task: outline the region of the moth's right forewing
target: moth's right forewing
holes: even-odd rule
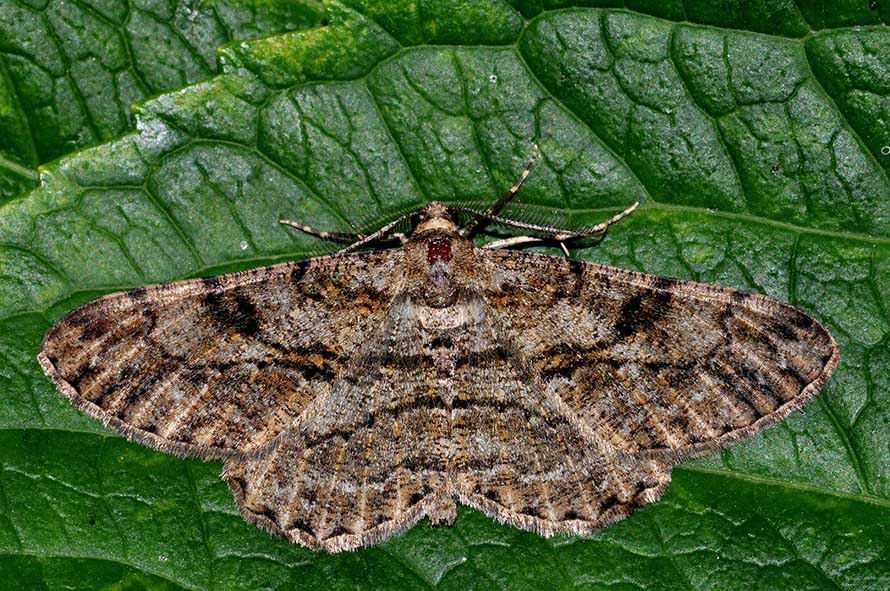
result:
[[[168,452],[207,458],[246,457],[260,452],[298,418],[309,403],[328,392],[330,385],[361,339],[363,325],[374,325],[387,308],[389,295],[379,278],[394,271],[398,250],[336,257],[325,257],[215,277],[142,288],[101,298],[85,305],[63,318],[48,332],[38,359],[47,375],[80,408],[129,438]]]
[[[615,448],[633,455],[674,460],[704,453],[758,432],[762,427],[781,419],[810,399],[827,380],[840,355],[832,335],[817,321],[800,310],[769,298],[730,288],[654,276],[578,261],[569,261],[529,253],[494,252],[490,255],[501,272],[501,284],[487,296],[542,388],[563,399],[576,415]]]

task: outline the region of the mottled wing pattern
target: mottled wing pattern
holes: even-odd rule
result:
[[[379,326],[389,304],[389,289],[382,283],[398,263],[399,251],[386,251],[296,262],[221,276],[142,288],[101,298],[82,306],[59,321],[46,336],[39,358],[46,373],[76,405],[125,435],[162,450],[210,458],[257,454],[300,415],[309,403],[330,391],[333,380],[368,332]]]
[[[337,551],[368,544],[389,533],[403,529],[426,515],[435,522],[452,520],[455,514],[454,503],[447,491],[451,432],[449,402],[440,393],[441,363],[437,363],[435,338],[420,328],[415,307],[402,298],[394,303],[386,319],[365,334],[366,343],[331,389],[331,393],[308,409],[299,429],[284,435],[281,444],[264,457],[249,461],[228,460],[223,475],[231,487],[243,515],[272,532],[311,547]]]
[[[485,296],[491,310],[529,366],[536,382],[548,393],[564,401],[576,416],[615,449],[640,457],[676,460],[705,452],[754,433],[799,407],[821,388],[839,358],[838,348],[830,333],[808,314],[769,298],[729,288],[663,278],[583,262],[512,251],[491,252],[490,257],[497,280]]]
[[[590,429],[573,418],[573,414],[560,399],[550,395],[539,385],[502,331],[486,318],[491,334],[485,347],[479,346],[476,351],[458,353],[454,375],[455,398],[452,417],[454,486],[461,501],[503,522],[548,536],[561,533],[590,533],[631,513],[636,506],[659,498],[670,481],[670,465],[653,460],[619,462]]]

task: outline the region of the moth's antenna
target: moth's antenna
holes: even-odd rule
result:
[[[523,244],[558,243],[565,254],[569,257],[569,252],[564,242],[575,239],[593,237],[602,238],[610,226],[627,216],[637,209],[639,202],[635,202],[630,207],[599,224],[576,231],[553,228],[505,219],[497,216],[488,216],[488,221],[515,227],[532,230],[538,232],[544,232],[544,235],[526,236],[516,236],[499,240],[486,244],[483,248],[489,249],[502,248]]]
[[[370,242],[380,239],[388,234],[394,228],[407,219],[416,214],[420,210],[416,210],[402,215],[373,233],[363,237],[356,242],[340,250],[335,254],[344,254],[355,250]]]
[[[475,217],[459,230],[462,236],[469,237],[488,223],[484,216],[492,216],[497,214],[518,192],[528,177],[532,168],[535,163],[539,153],[538,145],[534,143],[531,157],[527,165],[521,174],[517,182],[480,216]]]
[[[353,241],[363,239],[366,235],[359,233],[351,233],[335,232],[319,230],[313,227],[301,224],[291,220],[279,220],[279,223],[288,226],[295,228],[303,232],[323,239],[327,239],[337,241],[343,241],[348,240]]]
[[[290,220],[278,220],[281,224],[295,228],[305,233],[324,239],[336,241],[346,241],[351,243],[334,254],[340,254],[347,253],[376,240],[397,239],[404,244],[407,238],[403,232],[390,232],[397,226],[422,210],[415,209],[401,215],[371,234],[324,231]]]

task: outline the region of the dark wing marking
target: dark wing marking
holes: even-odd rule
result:
[[[39,358],[45,372],[77,406],[130,438],[167,452],[210,458],[258,453],[297,418],[311,401],[328,393],[332,382],[362,340],[367,327],[380,323],[391,298],[384,282],[398,262],[398,251],[318,258],[210,278],[140,288],[124,293],[112,294],[82,306],[61,319],[47,334]]]
[[[729,288],[669,279],[583,262],[514,251],[490,252],[497,279],[485,298],[545,391],[561,398],[577,416],[614,447],[629,454],[674,459],[703,453],[759,431],[762,427],[779,420],[811,398],[827,380],[840,355],[833,337],[820,323],[800,310],[766,297]]]
[[[411,317],[411,307],[396,303],[387,319],[365,334],[366,342],[331,389],[331,393],[308,408],[298,430],[287,431],[278,446],[263,457],[247,461],[234,458],[227,461],[223,475],[232,490],[243,517],[276,534],[308,546],[334,552],[365,545],[406,528],[426,515],[435,520],[454,512],[454,504],[446,494],[450,428],[450,413],[437,387],[438,370],[433,358],[424,352],[424,337]]]

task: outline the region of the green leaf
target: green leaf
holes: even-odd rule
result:
[[[874,25],[887,18],[888,6],[841,5],[831,11],[767,0],[720,12],[711,3],[633,4],[638,9],[558,8],[527,2],[421,0],[406,8],[380,0],[328,6],[328,27],[231,44],[220,53],[223,74],[139,104],[136,132],[49,164],[37,189],[0,207],[0,577],[17,580],[18,588],[236,589],[345,588],[406,589],[885,589],[890,587],[890,300],[890,157],[881,153],[890,131],[890,30]],[[324,252],[330,245],[276,224],[284,216],[334,230],[369,227],[430,199],[488,201],[513,183],[536,141],[543,154],[512,212],[531,215],[564,214],[570,226],[596,222],[638,199],[643,207],[613,229],[601,245],[574,255],[648,272],[748,288],[806,308],[829,326],[842,348],[842,361],[822,395],[787,420],[713,457],[679,466],[665,497],[591,539],[537,537],[463,509],[453,527],[428,528],[424,523],[377,546],[330,557],[271,537],[240,518],[216,464],[179,459],[124,441],[79,413],[46,381],[35,360],[43,334],[62,314],[92,297],[123,288],[247,268]]]
[[[131,103],[211,76],[217,72],[216,49],[225,42],[318,25],[322,19],[320,0],[144,0],[68,2],[61,0],[0,0],[0,202],[37,184],[39,166],[65,154],[113,138],[132,129]]]

